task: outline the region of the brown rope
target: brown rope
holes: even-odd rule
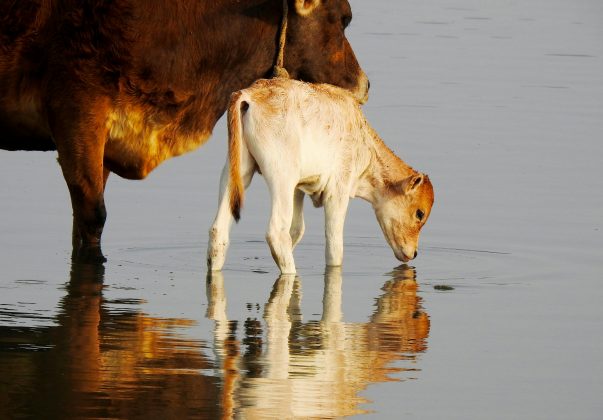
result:
[[[286,39],[288,16],[288,0],[283,0],[283,16],[281,21],[280,30],[278,51],[275,65],[273,69],[273,77],[277,77],[288,78],[290,77],[287,71],[284,66],[284,51],[285,47]]]

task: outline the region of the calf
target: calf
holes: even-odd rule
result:
[[[270,80],[259,80],[250,87],[232,94],[228,110],[229,150],[227,162],[221,175],[218,213],[209,234],[208,265],[211,270],[221,270],[225,259],[232,216],[238,221],[246,188],[255,172],[263,174],[271,195],[272,211],[266,237],[274,259],[282,273],[296,273],[292,250],[304,233],[304,225],[302,209],[304,194],[309,195],[316,207],[325,206],[326,266],[340,266],[343,258],[343,227],[349,199],[355,197],[363,198],[371,203],[386,239],[399,260],[406,262],[416,257],[420,230],[429,217],[434,198],[433,187],[427,175],[417,172],[407,165],[386,146],[366,120],[356,99],[344,90],[327,84],[311,84],[287,79],[278,78]]]

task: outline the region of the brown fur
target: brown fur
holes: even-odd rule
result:
[[[227,107],[230,94],[271,73],[278,44],[278,31],[283,9],[281,0],[216,1],[88,0],[3,0],[0,4],[0,148],[8,150],[57,150],[63,172],[71,193],[77,234],[74,243],[98,245],[104,222],[104,180],[108,170],[128,179],[142,179],[164,160],[195,149],[208,139],[215,124]],[[309,81],[328,82],[351,90],[358,86],[363,75],[339,22],[352,15],[347,0],[316,1],[316,8],[306,15],[296,14],[295,0],[290,0],[287,39],[284,65],[291,76]]]

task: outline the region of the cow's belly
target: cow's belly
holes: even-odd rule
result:
[[[108,120],[108,140],[105,146],[104,161],[106,167],[111,171],[122,177],[130,179],[143,179],[155,168],[165,160],[196,149],[208,139],[211,133],[196,133],[188,135],[184,135],[179,132],[178,127],[172,124],[153,124],[146,120],[143,113],[134,111],[119,111],[111,114]]]

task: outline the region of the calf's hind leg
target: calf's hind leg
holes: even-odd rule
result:
[[[290,231],[292,223],[294,211],[294,195],[295,185],[276,177],[269,177],[268,174],[264,173],[271,194],[272,202],[272,210],[266,239],[271,250],[272,255],[282,274],[294,274],[296,271],[293,256],[293,243]]]
[[[229,243],[229,232],[233,218],[230,209],[228,180],[229,182],[229,163],[228,159],[221,173],[218,211],[209,233],[209,240],[207,252],[207,262],[208,268],[212,271],[220,271],[224,264]],[[249,153],[243,150],[243,155],[241,169],[241,174],[244,188],[246,189],[251,182],[255,171],[255,162]]]

